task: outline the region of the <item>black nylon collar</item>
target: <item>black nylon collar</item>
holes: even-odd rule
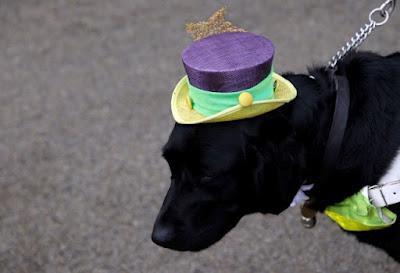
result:
[[[350,90],[348,80],[345,75],[337,75],[335,70],[329,68],[329,77],[332,82],[332,87],[335,94],[335,107],[331,125],[324,153],[319,181],[318,184],[326,183],[333,171],[335,170],[338,158],[340,153],[347,124],[350,104]],[[307,228],[311,228],[315,226],[316,222],[316,212],[315,203],[317,203],[316,197],[312,197],[305,202],[301,208],[301,215],[302,213],[301,222]]]
[[[345,75],[337,75],[335,70],[330,70],[330,79],[333,83],[333,87],[336,98],[335,103],[335,107],[330,130],[326,145],[323,159],[322,164],[321,174],[320,178],[322,183],[326,181],[332,173],[336,166],[337,160],[339,156],[347,124],[350,104],[350,92],[348,80]]]

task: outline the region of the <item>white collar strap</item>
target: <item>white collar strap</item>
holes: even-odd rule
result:
[[[314,184],[303,184],[295,196],[290,205],[290,207],[294,207],[305,202],[305,201],[309,200],[309,197],[307,196],[305,192],[310,190],[313,188]]]
[[[371,203],[372,204],[377,207],[386,207],[393,204],[400,203],[400,180],[395,181],[383,184],[379,184],[367,187],[364,187],[361,191],[364,195],[368,197]],[[293,207],[299,205],[310,198],[304,192],[311,190],[315,184],[303,184],[297,193],[289,207]]]
[[[384,184],[380,184],[368,187],[368,196],[370,201],[374,206],[379,207],[385,207],[393,204],[400,203],[400,180],[399,180],[397,181],[396,181]]]

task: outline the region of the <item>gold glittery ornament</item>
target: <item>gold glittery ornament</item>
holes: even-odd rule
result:
[[[214,13],[207,21],[203,21],[196,23],[190,23],[186,24],[186,31],[192,36],[193,40],[198,40],[209,36],[215,34],[227,32],[245,32],[245,30],[234,25],[230,22],[225,20],[225,8],[223,7]]]

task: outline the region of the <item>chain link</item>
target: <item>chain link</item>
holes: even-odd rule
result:
[[[371,11],[369,15],[369,23],[365,24],[365,26],[360,28],[350,40],[332,57],[328,64],[328,67],[334,69],[339,61],[352,50],[353,50],[359,47],[377,27],[386,24],[395,9],[396,5],[396,0],[387,0],[379,7]],[[373,19],[379,16],[381,20]]]

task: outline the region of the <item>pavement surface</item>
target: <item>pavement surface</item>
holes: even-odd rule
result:
[[[298,208],[288,210],[280,216],[251,215],[247,217],[219,243],[200,253],[179,253],[159,248],[151,242],[150,237],[153,223],[169,184],[169,169],[160,156],[160,149],[168,136],[173,124],[169,108],[170,92],[183,73],[179,52],[191,41],[184,29],[184,23],[205,19],[224,4],[228,7],[229,19],[247,30],[269,36],[277,45],[276,70],[305,72],[307,66],[326,63],[332,54],[367,20],[369,11],[380,4],[378,0],[338,1],[287,0],[283,1],[261,0],[246,1],[194,0],[0,0],[0,273],[55,273],[158,272],[162,273],[245,272],[291,273],[304,272],[400,272],[400,266],[382,251],[358,242],[321,215],[318,226],[312,230],[305,230],[299,223]],[[391,21],[373,35],[363,47],[383,53],[400,50],[400,8]]]

